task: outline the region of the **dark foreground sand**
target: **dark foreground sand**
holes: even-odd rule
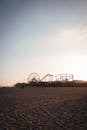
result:
[[[23,130],[87,130],[87,121],[86,123],[87,115],[87,87],[82,88],[78,87],[79,88],[61,87],[63,88],[60,87],[56,88],[26,88],[22,89],[16,88],[6,88],[0,89],[0,130],[3,128],[15,130],[17,129],[18,130],[21,128]]]

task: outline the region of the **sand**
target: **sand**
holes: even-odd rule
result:
[[[54,88],[50,87],[48,88],[44,87],[46,88],[26,88],[22,89],[18,88],[0,88],[0,130],[4,129],[3,128],[15,130],[20,130],[18,129],[27,130],[87,130],[87,121],[86,123],[87,115],[87,87],[77,87],[79,88],[73,87],[62,87]]]

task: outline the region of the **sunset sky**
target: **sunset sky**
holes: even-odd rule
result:
[[[75,79],[83,80],[87,80],[87,0],[0,0],[0,86],[3,85],[12,85],[17,82],[26,82],[27,76],[32,72],[36,72],[42,76],[43,76],[48,73],[55,75],[62,73],[68,73],[73,74]]]

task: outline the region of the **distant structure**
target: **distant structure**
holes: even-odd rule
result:
[[[46,74],[41,80],[43,82],[53,82],[53,78],[54,76],[50,74]]]
[[[41,78],[40,79],[39,73],[38,75],[35,71],[34,73],[31,73],[28,77],[27,82],[29,83],[33,82],[31,83],[45,82],[49,82],[47,83],[54,82],[58,82],[56,81],[63,82],[73,81],[74,79],[72,74],[59,74],[56,76],[49,74],[47,74]]]
[[[58,80],[63,82],[72,81],[74,80],[72,79],[74,79],[72,74],[61,74],[59,75],[58,76]]]
[[[32,72],[34,73],[31,73],[28,77],[27,81],[28,83],[33,82],[40,82],[41,80],[40,81],[40,77],[36,72]]]

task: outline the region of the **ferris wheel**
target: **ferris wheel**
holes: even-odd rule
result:
[[[32,73],[28,76],[27,82],[29,83],[30,82],[39,82],[40,81],[40,77],[37,73],[34,72]]]

